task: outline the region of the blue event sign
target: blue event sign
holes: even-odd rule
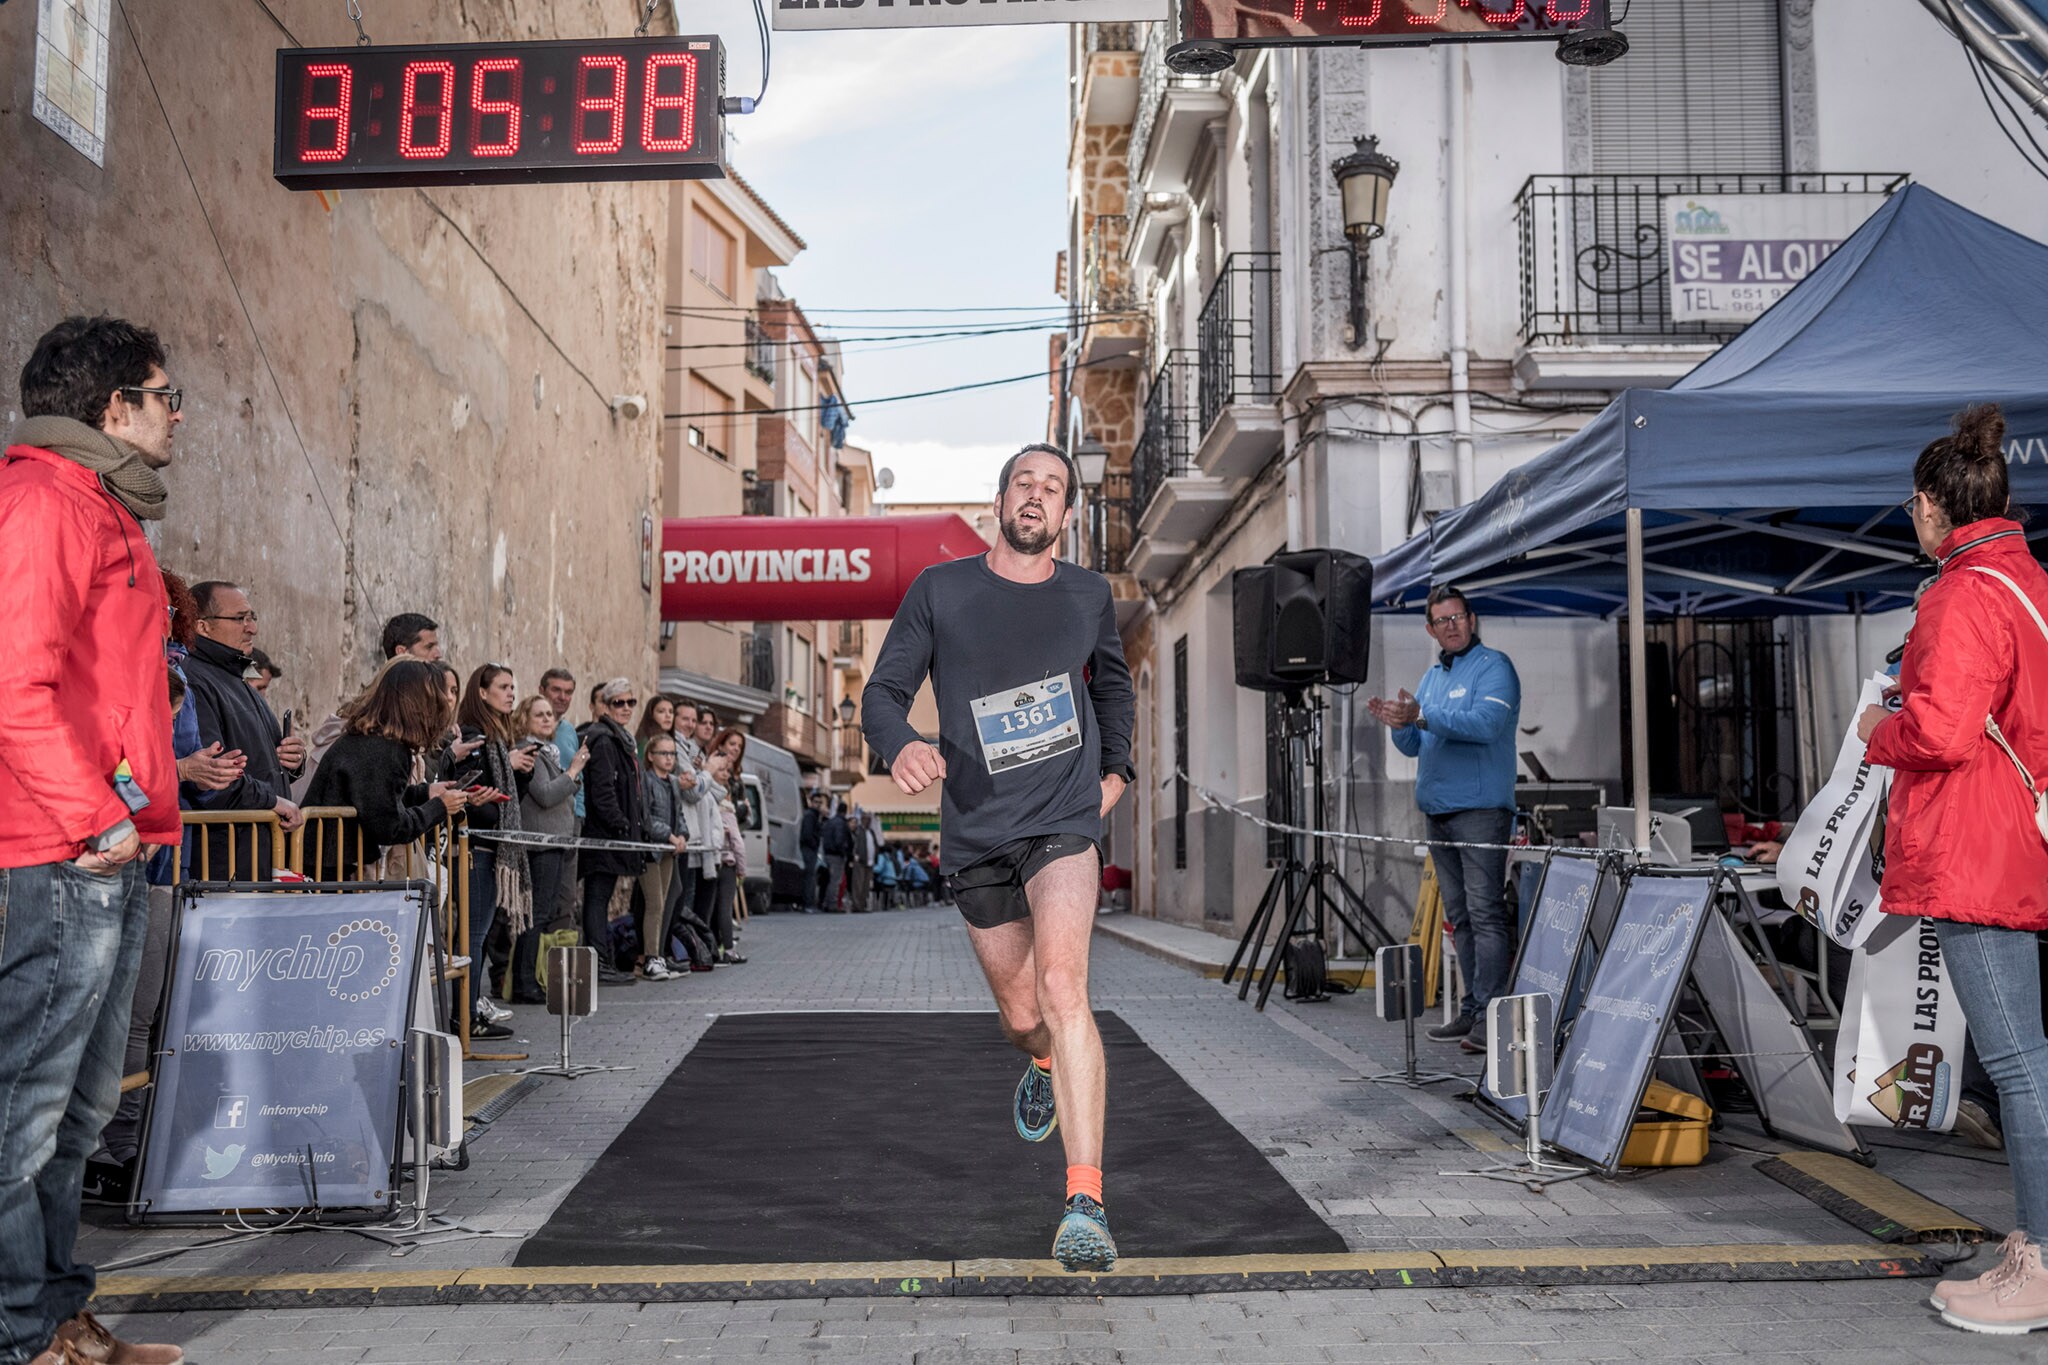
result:
[[[160,1047],[136,1200],[141,1216],[234,1209],[389,1209],[395,1202],[392,1173],[399,1128],[403,1059],[424,920],[418,891],[239,893],[189,895],[182,900],[176,945],[166,987]]]
[[[1632,875],[1541,1113],[1544,1139],[1607,1169],[1613,1169],[1626,1142],[1679,992],[1687,977],[1719,874],[1709,872],[1697,875]]]
[[[1554,854],[1546,864],[1508,994],[1544,993],[1552,998],[1555,1020],[1568,1019],[1568,996],[1579,975],[1588,924],[1602,875],[1599,858]],[[1485,1099],[1515,1121],[1525,1117],[1527,1101],[1522,1096],[1500,1098],[1487,1092]]]

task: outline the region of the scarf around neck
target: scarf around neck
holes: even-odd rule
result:
[[[103,487],[139,520],[162,519],[169,491],[159,472],[148,464],[138,447],[72,418],[47,414],[25,419],[13,432],[13,443],[49,450],[98,475]]]

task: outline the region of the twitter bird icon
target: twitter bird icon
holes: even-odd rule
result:
[[[213,1182],[224,1179],[237,1169],[245,1150],[245,1144],[230,1144],[224,1151],[215,1151],[210,1145],[206,1146],[204,1155],[205,1173],[204,1178]]]

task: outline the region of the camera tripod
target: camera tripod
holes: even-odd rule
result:
[[[1255,1008],[1263,1012],[1288,945],[1298,935],[1324,941],[1332,915],[1362,944],[1375,948],[1397,941],[1354,888],[1344,881],[1328,855],[1324,833],[1325,803],[1321,699],[1311,687],[1285,693],[1281,713],[1287,756],[1283,824],[1307,826],[1311,834],[1288,833],[1286,856],[1272,873],[1223,978],[1229,985],[1241,963],[1246,971],[1237,995],[1247,999],[1255,974],[1262,978]],[[1259,958],[1277,912],[1284,903],[1287,910],[1272,951],[1260,973]],[[1360,926],[1361,919],[1376,932],[1370,933]],[[1341,901],[1329,892],[1332,885],[1342,897]],[[1306,782],[1306,800],[1300,794]],[[1302,859],[1305,843],[1309,857]]]

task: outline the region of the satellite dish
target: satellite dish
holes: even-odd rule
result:
[[[895,480],[894,471],[886,466],[877,470],[875,476],[875,484],[878,490],[887,490],[893,487]]]

